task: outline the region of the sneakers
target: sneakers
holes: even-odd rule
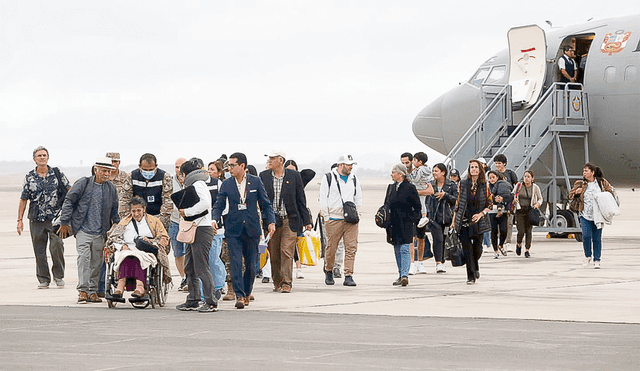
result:
[[[333,277],[336,278],[341,278],[342,276],[339,268],[334,267],[333,272]]]
[[[351,276],[345,276],[344,283],[343,281],[343,286],[349,286],[353,287],[357,285]]]
[[[77,302],[79,304],[85,304],[87,303],[88,295],[86,292],[82,291],[78,293],[79,294]]]
[[[494,254],[494,259],[498,259],[499,257],[499,255],[496,251]]]
[[[521,255],[521,247],[522,246],[518,245],[516,247],[516,255],[519,256]]]
[[[55,281],[58,288],[63,288],[65,285],[65,283],[63,279],[61,278],[56,278]]]
[[[403,286],[403,287],[408,285],[408,278],[407,276],[403,276],[401,279],[401,286]]]
[[[280,288],[280,292],[283,293],[291,293],[291,286],[285,285],[284,285]]]
[[[417,267],[415,262],[412,262],[410,265],[409,273],[407,274],[411,275],[415,275],[417,272]]]
[[[214,291],[214,298],[215,296],[216,300],[220,300],[222,296],[222,293],[223,289],[221,288],[219,288]]]
[[[436,273],[446,273],[446,268],[445,264],[441,263],[437,263],[439,264],[436,264]]]
[[[39,283],[37,288],[40,289],[48,289],[49,287],[49,283],[47,282],[41,282]]]
[[[600,263],[600,261],[595,261],[594,264],[594,269],[599,269],[601,268]]]
[[[197,309],[197,312],[202,313],[216,312],[218,309],[217,310],[217,305],[215,304],[202,303]]]
[[[196,302],[186,302],[176,306],[176,309],[182,311],[189,311],[198,310],[199,308],[198,303]]]
[[[475,284],[475,280],[467,280],[467,285],[473,285]]]
[[[325,272],[325,284],[328,285],[334,285],[335,282],[333,276],[333,272],[331,271],[327,272]]]
[[[262,283],[268,283],[270,282],[270,278],[268,277],[263,277],[262,279]]]
[[[530,258],[530,254],[529,251],[525,251],[525,255],[524,253],[525,258]]]
[[[188,291],[188,286],[186,277],[182,279],[180,285],[178,289],[178,291]]]
[[[507,250],[504,250],[506,249],[502,246],[499,246],[499,249],[501,253],[505,256],[507,256]]]
[[[507,252],[514,252],[514,250],[512,248],[511,243],[508,243],[508,242],[504,245]]]
[[[422,217],[419,221],[417,225],[418,228],[423,228],[428,222],[429,224],[429,218],[427,217]]]
[[[402,277],[399,277],[399,278],[391,284],[394,286],[400,286],[402,283]]]
[[[425,268],[423,264],[423,263],[419,261],[416,265],[417,269],[417,270],[416,274],[427,274],[426,266]]]
[[[586,267],[590,265],[592,261],[592,258],[590,257],[585,257],[583,262],[583,266]]]
[[[299,279],[304,279],[304,276],[302,272],[301,268],[298,268],[296,272],[296,278]]]

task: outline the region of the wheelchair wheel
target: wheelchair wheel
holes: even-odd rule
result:
[[[160,267],[159,273],[156,277],[156,286],[157,300],[157,304],[161,307],[165,307],[166,301],[168,295],[169,285],[164,282],[164,271]]]

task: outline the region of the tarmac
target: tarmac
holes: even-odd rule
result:
[[[376,227],[372,217],[384,198],[384,181],[363,181],[365,203],[361,225],[354,277],[358,287],[344,287],[340,278],[334,286],[325,286],[321,266],[303,268],[305,279],[295,279],[292,294],[273,293],[271,285],[256,281],[254,288],[255,301],[244,310],[235,309],[232,302],[219,302],[219,312],[206,314],[176,311],[174,306],[184,301],[186,294],[172,288],[165,308],[134,309],[127,303],[110,310],[105,303],[76,305],[76,255],[74,238],[65,239],[66,287],[36,290],[35,263],[28,230],[19,237],[14,229],[19,192],[10,189],[0,193],[0,236],[3,248],[0,267],[0,369],[67,369],[108,370],[131,369],[334,370],[386,369],[415,370],[640,370],[640,279],[638,271],[640,261],[639,220],[640,193],[620,189],[621,213],[603,232],[602,270],[582,266],[582,244],[572,239],[552,239],[535,232],[530,259],[512,253],[494,260],[492,251],[485,251],[480,262],[481,277],[474,286],[467,285],[465,268],[447,266],[447,274],[436,274],[433,260],[427,261],[428,274],[410,276],[407,288],[390,285],[398,277],[392,247],[385,242],[384,231]],[[317,210],[317,187],[307,191],[310,207]],[[172,270],[174,281],[180,281],[176,269]]]

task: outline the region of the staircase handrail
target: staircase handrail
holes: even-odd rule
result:
[[[469,140],[475,132],[477,132],[484,122],[486,117],[498,107],[498,103],[507,96],[511,88],[511,86],[507,84],[498,92],[496,96],[478,117],[475,121],[449,152],[445,160],[445,165],[449,165],[453,159]]]

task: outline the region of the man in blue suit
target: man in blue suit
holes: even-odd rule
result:
[[[227,201],[229,210],[225,224],[225,234],[229,250],[232,281],[237,300],[235,305],[237,309],[241,309],[248,305],[255,278],[258,253],[258,246],[261,234],[260,219],[258,213],[258,203],[270,236],[275,232],[275,218],[271,203],[260,178],[246,173],[247,161],[246,156],[242,153],[237,152],[229,156],[229,171],[232,177],[223,182],[218,192],[212,213],[214,234],[220,224],[221,215]],[[244,256],[244,277],[242,262]]]

